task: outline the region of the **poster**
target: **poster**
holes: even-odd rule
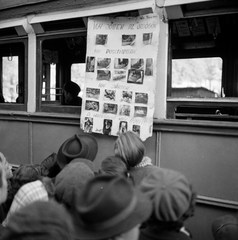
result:
[[[137,17],[120,17],[116,18],[102,17],[93,17],[89,18],[88,23],[87,48],[85,82],[82,108],[81,119],[81,128],[88,133],[96,133],[116,136],[126,131],[131,130],[139,134],[142,140],[144,140],[152,135],[156,80],[158,49],[159,40],[160,20],[158,14],[150,14]]]

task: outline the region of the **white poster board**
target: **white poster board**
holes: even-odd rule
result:
[[[152,135],[156,80],[158,47],[159,42],[160,20],[158,14],[149,14],[137,17],[120,17],[116,18],[102,17],[92,17],[88,19],[87,51],[85,81],[81,118],[81,128],[86,132],[90,132],[116,136],[125,131],[131,130],[137,132],[143,141]]]

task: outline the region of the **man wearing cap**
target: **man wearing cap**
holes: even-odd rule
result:
[[[150,218],[147,222],[146,228],[140,230],[140,240],[188,240],[192,238],[191,234],[184,226],[184,221],[193,215],[194,211],[196,196],[192,189],[191,185],[188,181],[185,176],[178,172],[173,170],[167,169],[158,169],[149,174],[146,178],[144,178],[139,187],[141,191],[145,194],[151,199],[153,208],[153,213]]]
[[[70,81],[65,84],[63,88],[64,100],[64,105],[81,106],[82,104],[82,99],[77,95],[80,93],[81,89],[77,83]]]
[[[137,240],[138,238],[140,225],[149,218],[152,208],[150,200],[137,189],[130,184],[125,178],[118,176],[98,175],[87,183],[80,195],[76,198],[74,211],[72,211],[72,214],[74,221],[76,233],[76,239],[93,240],[109,240],[107,239],[116,240]]]

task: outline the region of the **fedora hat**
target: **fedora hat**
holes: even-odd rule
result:
[[[122,177],[118,176],[119,177],[104,175],[99,175],[92,179],[87,183],[79,196],[75,200],[75,204],[73,212],[72,211],[76,233],[76,238],[83,239],[90,239],[92,240],[108,238],[129,231],[137,225],[145,221],[149,218],[152,211],[152,206],[150,200],[137,189],[129,183]]]
[[[57,161],[58,165],[62,168],[71,161],[76,158],[85,158],[92,161],[95,159],[98,149],[98,145],[96,139],[92,136],[88,134],[86,135],[79,135],[75,134],[64,142],[60,147],[57,154]]]

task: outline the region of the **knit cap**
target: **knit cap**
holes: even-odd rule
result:
[[[238,238],[238,222],[236,218],[231,215],[226,215],[216,218],[212,224],[212,230],[213,236],[215,240],[237,240]]]
[[[55,196],[57,200],[58,201],[64,204],[69,207],[73,205],[75,196],[78,196],[81,192],[84,186],[88,181],[90,179],[94,177],[94,172],[84,163],[76,161],[77,162],[72,162],[65,166],[61,171],[56,177],[55,182]]]
[[[74,230],[71,217],[63,206],[55,202],[45,202],[37,201],[22,208],[9,218],[9,225],[3,233],[2,240],[51,240],[73,240],[72,235]]]
[[[185,176],[180,173],[173,170],[165,169],[158,168],[149,174],[141,183],[139,187],[141,191],[145,193],[152,201],[154,215],[157,220],[165,222],[175,222],[181,219],[182,215],[188,210],[192,198],[192,194],[191,187],[188,181]]]

